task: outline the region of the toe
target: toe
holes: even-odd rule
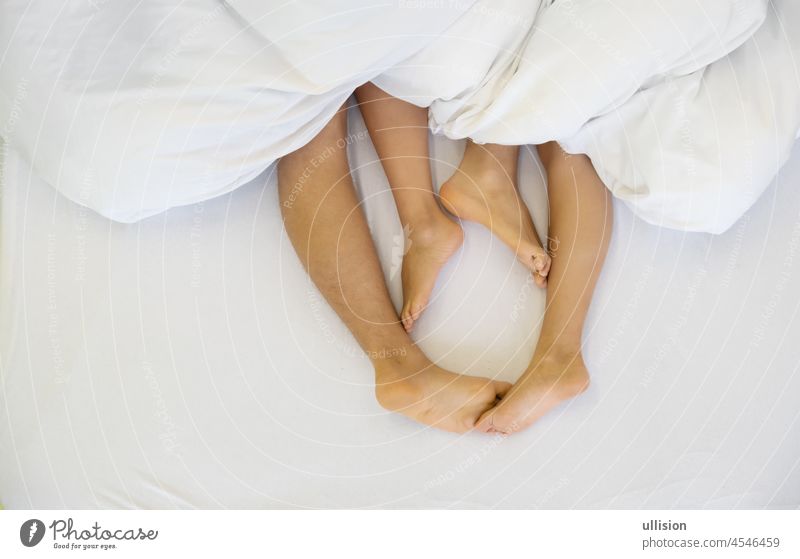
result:
[[[426,306],[412,300],[404,306],[401,315],[401,320],[406,331],[409,332],[412,330],[415,323],[420,317]]]
[[[410,310],[410,314],[412,321],[417,321],[419,318],[425,307],[425,305],[420,303],[412,303]]]
[[[409,307],[406,303],[401,312],[401,322],[404,328],[408,332],[410,332],[413,326],[413,320],[410,312]]]
[[[491,408],[493,409],[488,410],[481,415],[475,425],[475,430],[482,432],[487,433],[495,431],[495,427],[493,424],[493,415],[495,411],[495,408]]]
[[[483,432],[494,432],[509,435],[519,430],[517,420],[500,406],[498,406],[487,411],[480,417],[476,425],[476,429]]]
[[[552,259],[546,253],[542,252],[542,254],[536,257],[537,265],[536,267],[539,274],[542,276],[546,277],[549,273],[551,267]]]
[[[518,250],[517,255],[518,259],[535,275],[546,276],[549,272],[550,267],[549,256],[539,247],[532,243],[526,243],[523,247]]]
[[[533,264],[533,274],[535,282],[539,287],[546,287],[547,283],[547,277],[549,273],[551,265],[551,259],[543,250],[539,250],[532,255]]]
[[[526,425],[523,420],[518,417],[515,413],[504,412],[502,413],[495,414],[493,423],[495,429],[507,435],[510,435],[523,429]]]

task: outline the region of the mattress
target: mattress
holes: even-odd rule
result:
[[[14,150],[4,149],[0,259],[0,501],[7,508],[630,508],[795,508],[800,506],[800,345],[800,188],[800,149],[796,146],[790,160],[758,203],[727,233],[717,236],[660,229],[644,223],[617,201],[612,246],[585,326],[585,355],[594,382],[585,394],[562,406],[527,431],[510,437],[439,432],[382,410],[374,400],[370,365],[306,276],[282,229],[273,167],[248,184],[222,197],[169,211],[134,224],[115,223],[69,201],[34,176]],[[414,332],[419,344],[438,363],[453,370],[515,380],[532,354],[544,306],[544,293],[536,289],[508,249],[479,227],[465,223],[466,244],[442,272],[431,305]],[[402,233],[388,187],[358,113],[351,111],[351,165],[395,304],[399,304]],[[540,163],[528,148],[522,154],[521,188],[542,233],[546,229],[547,203]],[[436,136],[431,145],[436,182],[445,181],[458,162],[464,144]]]

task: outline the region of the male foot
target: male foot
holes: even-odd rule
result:
[[[510,383],[483,378],[456,374],[437,367],[424,358],[387,361],[386,365],[376,367],[376,396],[380,404],[387,410],[402,414],[418,422],[450,432],[465,433],[473,428],[481,415],[492,407],[511,387]]]
[[[573,398],[586,390],[589,384],[589,376],[580,352],[563,352],[552,350],[542,358],[534,357],[530,367],[515,384],[499,404],[481,417],[476,426],[478,430],[485,432],[498,432],[510,434],[528,427],[563,401]]]
[[[478,222],[487,228],[514,251],[519,261],[531,271],[537,284],[541,287],[546,286],[546,278],[549,272],[551,260],[547,252],[542,246],[527,207],[520,197],[515,184],[516,179],[499,166],[476,161],[467,153],[455,174],[441,186],[440,196],[446,209],[461,219]]]
[[[403,305],[400,316],[404,329],[410,332],[428,303],[437,278],[443,266],[463,243],[463,232],[460,226],[438,209],[438,215],[434,214],[421,224],[407,227],[405,252],[402,267]]]

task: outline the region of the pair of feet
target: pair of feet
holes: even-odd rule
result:
[[[418,422],[451,432],[464,433],[473,429],[488,433],[510,434],[526,428],[563,401],[577,396],[588,387],[589,377],[579,351],[565,351],[552,347],[546,351],[537,352],[528,369],[513,386],[506,382],[452,373],[434,365],[416,348],[399,360],[387,360],[376,367],[376,396],[379,403],[387,410],[405,415]]]
[[[512,250],[520,262],[530,270],[537,285],[545,288],[551,260],[539,238],[530,215],[516,188],[515,180],[503,168],[486,168],[465,158],[457,171],[440,189],[440,199],[444,207],[458,218],[479,223],[488,229]],[[410,332],[426,307],[441,269],[463,243],[463,230],[442,210],[418,224],[407,225],[406,243],[402,268],[403,304],[400,316],[404,328]]]
[[[588,387],[588,376],[579,349],[572,350],[553,344],[540,344],[529,367],[516,384],[456,374],[437,367],[416,349],[400,361],[387,361],[376,367],[376,395],[380,404],[388,410],[403,414],[419,422],[449,431],[461,433],[475,428],[483,432],[509,434],[527,427],[561,402],[577,395]],[[520,262],[530,270],[537,285],[546,287],[551,260],[541,243],[530,215],[516,188],[515,179],[507,170],[479,164],[465,157],[458,171],[441,188],[440,197],[446,209],[458,218],[481,223],[513,250]],[[427,305],[440,270],[464,242],[461,227],[442,212],[419,227],[410,227],[407,249],[403,262],[402,277],[404,300],[401,317],[404,328],[409,332]]]

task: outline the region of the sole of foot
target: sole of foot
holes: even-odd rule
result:
[[[403,376],[398,376],[397,372],[376,374],[376,397],[380,405],[390,411],[404,415],[420,423],[450,432],[464,433],[473,429],[481,415],[491,408],[511,387],[510,383],[492,380],[487,378],[455,374],[429,363],[419,365],[411,369],[404,367]]]
[[[406,245],[402,266],[403,306],[400,316],[402,324],[406,331],[410,332],[428,304],[437,279],[442,268],[463,243],[463,231],[458,224],[441,212],[441,215],[428,219],[423,226],[408,227],[405,241]]]
[[[519,261],[531,271],[537,285],[545,288],[552,259],[542,245],[527,207],[521,198],[513,181],[501,173],[471,172],[460,169],[440,188],[440,197],[445,208],[460,219],[476,222],[487,228],[513,251]]]
[[[531,366],[520,378],[497,406],[483,415],[476,426],[478,430],[485,432],[495,432],[509,434],[525,429],[558,405],[583,393],[589,387],[589,375],[580,353],[575,352],[549,355],[537,360],[535,356]]]

